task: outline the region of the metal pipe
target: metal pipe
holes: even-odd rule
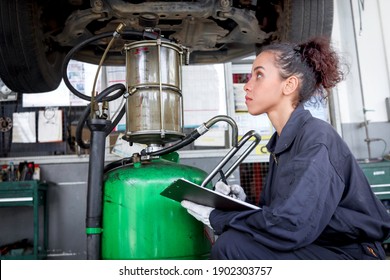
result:
[[[161,60],[161,40],[159,39],[157,39],[157,50],[158,70],[158,76],[159,84],[158,82],[159,88],[159,97],[160,117],[160,136],[161,138],[165,138],[165,126],[164,128],[165,121],[164,117],[165,113],[165,108],[162,95],[162,79]]]
[[[359,76],[359,83],[361,91],[361,98],[363,110],[363,125],[365,129],[366,139],[366,140],[368,153],[368,160],[372,159],[371,158],[371,154],[370,141],[367,141],[367,139],[370,139],[369,134],[368,126],[368,122],[366,114],[367,111],[365,107],[365,102],[363,86],[362,79],[361,67],[360,62],[358,46],[356,30],[355,21],[354,10],[352,0],[350,0],[350,4],[352,16],[352,20],[354,32],[354,41],[357,59],[357,65]],[[359,13],[360,11],[360,6],[359,8]]]
[[[232,129],[232,146],[236,146],[238,138],[238,128],[236,122],[232,118],[228,116],[219,115],[215,117],[203,124],[193,131],[182,140],[179,142],[171,146],[157,151],[149,152],[144,150],[140,153],[144,155],[155,156],[159,156],[167,154],[175,151],[191,143],[204,134],[208,131],[211,126],[220,121],[224,121],[231,125]]]
[[[207,122],[205,124],[206,127],[209,128],[216,123],[222,121],[226,122],[231,125],[232,131],[232,146],[236,146],[238,139],[238,128],[236,122],[230,117],[223,115],[218,115],[214,117]]]
[[[234,170],[257,145],[260,141],[261,140],[261,136],[253,130],[251,130],[246,133],[238,143],[236,146],[234,146],[220,162],[215,168],[205,179],[201,185],[203,187],[205,187],[212,179],[218,173],[222,170],[222,169],[227,163],[244,145],[248,140],[254,136],[256,139],[244,152],[238,159],[228,170],[225,174],[225,177],[229,177]]]
[[[87,259],[91,259],[96,260],[100,259],[101,250],[100,245],[101,241],[102,223],[103,172],[104,170],[105,149],[106,129],[112,123],[108,120],[102,119],[90,119],[87,123],[91,131],[91,145],[89,162],[88,179],[87,208],[86,224],[87,242]]]
[[[244,142],[244,143],[251,138],[255,136],[256,140],[252,142],[246,150],[240,156],[230,168],[225,172],[225,176],[226,178],[230,176],[233,172],[242,162],[250,153],[260,142],[261,140],[261,136],[253,130],[250,130],[250,131],[246,133],[240,141],[241,142],[245,141]]]

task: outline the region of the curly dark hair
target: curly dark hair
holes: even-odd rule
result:
[[[275,43],[263,47],[260,52],[268,51],[275,54],[276,65],[279,69],[281,77],[285,79],[293,75],[297,76],[301,80],[299,91],[299,98],[296,105],[312,100],[312,96],[318,101],[318,97],[322,100],[328,96],[328,90],[336,86],[337,83],[344,79],[345,75],[341,68],[339,56],[331,47],[329,38],[325,37],[315,37],[306,42],[300,44],[286,43]]]

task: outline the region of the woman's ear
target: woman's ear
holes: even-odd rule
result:
[[[299,85],[299,81],[298,77],[297,77],[293,75],[293,76],[288,77],[285,81],[285,84],[283,88],[283,92],[285,95],[289,95],[293,93],[298,90]]]

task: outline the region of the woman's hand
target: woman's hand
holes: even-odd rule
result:
[[[222,182],[223,181],[218,181],[215,186],[215,191],[222,193],[222,194],[231,196],[242,201],[245,201],[246,199],[246,195],[242,187],[236,184],[230,185],[228,185]]]
[[[184,200],[181,203],[182,206],[188,210],[186,211],[199,221],[211,228],[212,228],[210,224],[209,218],[210,214],[214,209],[214,208],[198,204],[190,201]]]

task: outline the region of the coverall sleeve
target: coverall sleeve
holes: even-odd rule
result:
[[[297,249],[305,246],[316,240],[329,222],[341,198],[344,188],[344,184],[335,171],[329,160],[327,148],[321,144],[317,144],[307,149],[302,153],[297,155],[287,163],[282,166],[278,166],[278,176],[271,187],[272,197],[261,210],[248,211],[237,213],[225,213],[216,209],[211,213],[210,220],[213,228],[221,231],[231,228],[250,234],[257,242],[278,250],[284,251]]]

